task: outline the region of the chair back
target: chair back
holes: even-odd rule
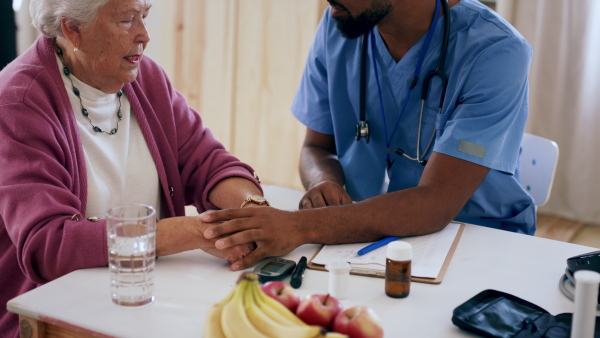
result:
[[[533,198],[536,206],[540,206],[546,203],[549,199],[558,160],[559,150],[557,143],[548,139],[530,134],[525,133],[522,142],[522,151],[520,157],[520,181],[521,185]]]

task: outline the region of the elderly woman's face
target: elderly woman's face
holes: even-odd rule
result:
[[[146,26],[145,19],[149,12],[151,0],[110,0],[106,5],[99,9],[97,17],[90,25],[81,29],[81,37],[79,47],[83,55],[76,55],[82,64],[82,68],[76,76],[87,83],[106,92],[116,92],[121,89],[124,83],[128,83],[135,80],[145,47],[150,39]]]

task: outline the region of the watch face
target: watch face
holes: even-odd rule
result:
[[[254,195],[250,197],[252,198],[252,200],[256,202],[262,203],[266,202],[266,199],[263,197],[258,195]]]

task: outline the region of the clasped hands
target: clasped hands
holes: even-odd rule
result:
[[[204,237],[208,240],[214,240],[216,250],[223,250],[248,245],[255,245],[254,249],[246,255],[232,263],[231,270],[236,271],[250,267],[266,257],[283,255],[290,252],[302,244],[309,243],[310,219],[301,212],[292,212],[264,206],[240,209],[229,209],[205,212],[200,216],[200,220],[210,226],[204,230]],[[352,202],[350,197],[341,186],[331,182],[323,182],[310,189],[300,201],[300,209],[308,209],[332,205],[348,204]]]
[[[214,246],[217,239],[206,239],[203,232],[211,225],[203,223],[198,216],[183,216],[162,219],[157,223],[156,238],[156,252],[157,256],[164,256],[178,253],[190,250],[200,249],[214,256],[225,259],[230,263],[234,263],[253,251],[257,246],[253,243],[246,243],[237,246],[233,246],[223,249],[219,249]]]

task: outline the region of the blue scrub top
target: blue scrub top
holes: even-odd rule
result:
[[[512,26],[476,0],[463,0],[450,10],[451,20],[449,41],[445,64],[448,85],[441,115],[437,114],[441,91],[441,84],[437,77],[432,81],[424,112],[421,135],[421,150],[425,149],[433,132],[437,128],[433,151],[455,157],[485,166],[492,169],[455,219],[460,221],[532,235],[535,231],[535,207],[532,199],[519,183],[519,153],[528,113],[528,82],[527,77],[531,56],[531,46]],[[355,140],[355,128],[360,116],[360,82],[361,38],[351,40],[341,37],[327,8],[317,30],[300,84],[292,105],[292,111],[295,117],[309,128],[320,133],[334,135],[338,157],[344,173],[346,190],[354,200],[358,201],[384,193],[417,186],[424,166],[394,153],[398,147],[415,158],[421,101],[422,78],[437,65],[442,42],[445,17],[440,18],[422,66],[418,83],[410,95],[406,109],[392,138],[390,147],[394,164],[388,172],[389,186],[385,182],[387,147],[370,45],[367,54],[366,118],[370,125],[370,143]],[[378,31],[374,28],[375,46],[374,50],[389,137],[403,106],[424,41],[425,34],[398,63],[390,55]]]

